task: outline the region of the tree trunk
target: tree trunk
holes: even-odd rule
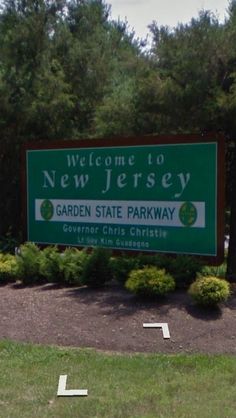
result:
[[[236,281],[236,142],[233,143],[232,152],[233,153],[232,160],[230,178],[232,182],[232,185],[230,201],[230,207],[231,211],[230,218],[230,236],[228,253],[227,264],[227,278],[231,281]]]

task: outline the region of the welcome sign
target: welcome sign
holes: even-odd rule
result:
[[[222,138],[187,136],[173,137],[152,137],[110,141],[96,140],[53,143],[43,143],[39,146],[29,145],[24,149],[25,169],[25,180],[27,239],[37,243],[87,247],[96,246],[122,250],[192,254],[216,257],[222,249],[223,209],[219,210],[219,203],[223,201],[222,188],[224,147]]]

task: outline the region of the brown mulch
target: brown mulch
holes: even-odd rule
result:
[[[101,290],[93,290],[86,288],[63,288],[52,284],[30,287],[25,287],[15,284],[9,284],[0,287],[0,339],[8,339],[27,342],[79,347],[92,347],[103,350],[123,352],[188,353],[221,353],[236,354],[236,296],[234,292],[227,304],[213,310],[204,310],[194,305],[189,296],[184,292],[175,292],[162,301],[144,301],[136,298],[117,285],[111,285]],[[143,329],[143,323],[168,323],[170,332],[170,339],[164,340],[160,329]]]

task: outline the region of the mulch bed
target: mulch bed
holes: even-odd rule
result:
[[[0,339],[8,339],[27,342],[65,346],[84,347],[92,347],[103,350],[123,352],[183,353],[221,353],[236,354],[236,296],[234,292],[227,304],[213,310],[204,310],[194,305],[189,296],[185,292],[179,291],[172,294],[162,301],[145,301],[136,298],[117,285],[113,284],[101,290],[93,290],[86,288],[65,288],[50,284],[31,287],[26,287],[16,284],[9,284],[0,287]],[[160,329],[143,329],[143,323],[163,322],[168,323],[170,332],[170,339],[164,340]]]

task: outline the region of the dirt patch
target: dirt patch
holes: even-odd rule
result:
[[[0,338],[36,343],[81,347],[93,347],[98,349],[124,352],[193,353],[197,352],[206,353],[221,353],[236,354],[236,299],[235,292],[227,304],[215,310],[204,310],[195,306],[186,292],[176,292],[161,301],[143,301],[136,298],[117,285],[112,285],[100,290],[92,290],[85,288],[64,288],[53,285],[47,285],[32,287],[22,287],[14,284],[1,287],[0,322]],[[160,329],[143,329],[143,323],[163,322],[168,323],[170,332],[170,339],[164,340]]]

